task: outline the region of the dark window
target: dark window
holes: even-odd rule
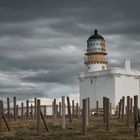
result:
[[[105,70],[105,66],[102,66],[102,70]]]
[[[93,84],[93,80],[91,78],[91,84]]]

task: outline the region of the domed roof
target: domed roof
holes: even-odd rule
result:
[[[95,29],[94,34],[95,35],[91,35],[88,39],[89,40],[99,39],[103,39],[104,41],[104,38],[100,35],[98,33],[97,29]]]

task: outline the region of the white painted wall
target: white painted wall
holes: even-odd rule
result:
[[[100,71],[103,70],[102,67],[103,66],[106,68],[104,70],[108,69],[105,67],[107,67],[106,64],[89,64],[87,65],[86,66],[87,73],[88,72]]]
[[[139,97],[139,89],[140,91],[139,83],[139,79],[135,78],[135,76],[121,75],[119,76],[115,76],[115,104],[118,104],[119,100],[123,97],[121,96],[125,96],[125,105],[126,103],[126,97],[129,96],[133,98],[135,96],[133,95],[138,95]]]
[[[96,102],[98,99],[99,103],[99,106],[102,107],[102,102],[103,102],[102,100],[103,96],[109,97],[114,104],[115,100],[115,86],[114,77],[110,75],[107,75],[103,76],[98,76],[95,78],[90,77],[86,78],[81,78],[80,81],[80,103],[82,108],[82,99],[89,97],[90,97],[90,103],[91,107],[95,107],[96,106]],[[92,79],[92,84],[91,82]]]

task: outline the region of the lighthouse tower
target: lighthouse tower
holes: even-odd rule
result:
[[[85,54],[85,61],[87,72],[91,72],[105,70],[107,69],[107,64],[108,62],[106,56],[107,54],[106,49],[105,42],[104,38],[100,35],[99,35],[97,30],[95,30],[94,33],[94,35],[92,35],[88,38],[87,43],[87,52]]]

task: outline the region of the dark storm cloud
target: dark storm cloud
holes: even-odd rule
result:
[[[140,52],[139,48],[140,44],[140,20],[139,15],[140,11],[139,4],[140,6],[140,1],[136,0],[109,0],[107,1],[101,0],[96,1],[94,0],[31,0],[1,0],[0,3],[0,94],[2,97],[16,95],[20,97],[27,98],[29,93],[31,93],[35,96],[41,97],[47,94],[58,95],[65,94],[67,95],[73,92],[73,87],[78,88],[78,84],[75,82],[80,71],[84,71],[84,51],[86,48],[86,42],[88,38],[93,32],[96,27],[100,34],[104,36],[108,50],[109,67],[116,66],[121,66],[119,59],[128,58],[133,62],[132,66],[139,69],[139,60]],[[58,90],[53,90],[56,86]],[[65,89],[63,93],[61,92]]]
[[[136,33],[138,32],[138,27],[140,22],[139,20],[139,1],[133,0],[135,1],[127,0],[120,1],[110,0],[107,3],[101,0],[96,2],[92,0],[83,1],[79,0],[75,1],[63,0],[55,1],[57,0],[39,0],[41,1],[33,0],[6,0],[0,2],[0,15],[1,27],[5,26],[1,23],[8,23],[7,28],[8,26],[7,35],[9,31],[9,34],[14,34],[18,33],[22,34],[26,36],[33,35],[32,31],[34,27],[37,28],[32,21],[36,22],[36,20],[51,19],[60,19],[60,21],[54,22],[49,26],[54,30],[68,34],[72,32],[74,36],[76,33],[80,35],[86,34],[83,29],[78,26],[78,23],[81,23],[88,27],[86,31],[93,28],[97,27],[101,29],[106,33],[118,34],[125,33],[125,34]],[[31,26],[26,23],[31,22]],[[2,31],[3,34],[6,34],[6,32]],[[46,23],[47,25],[47,20]],[[11,30],[10,28],[11,25]]]

